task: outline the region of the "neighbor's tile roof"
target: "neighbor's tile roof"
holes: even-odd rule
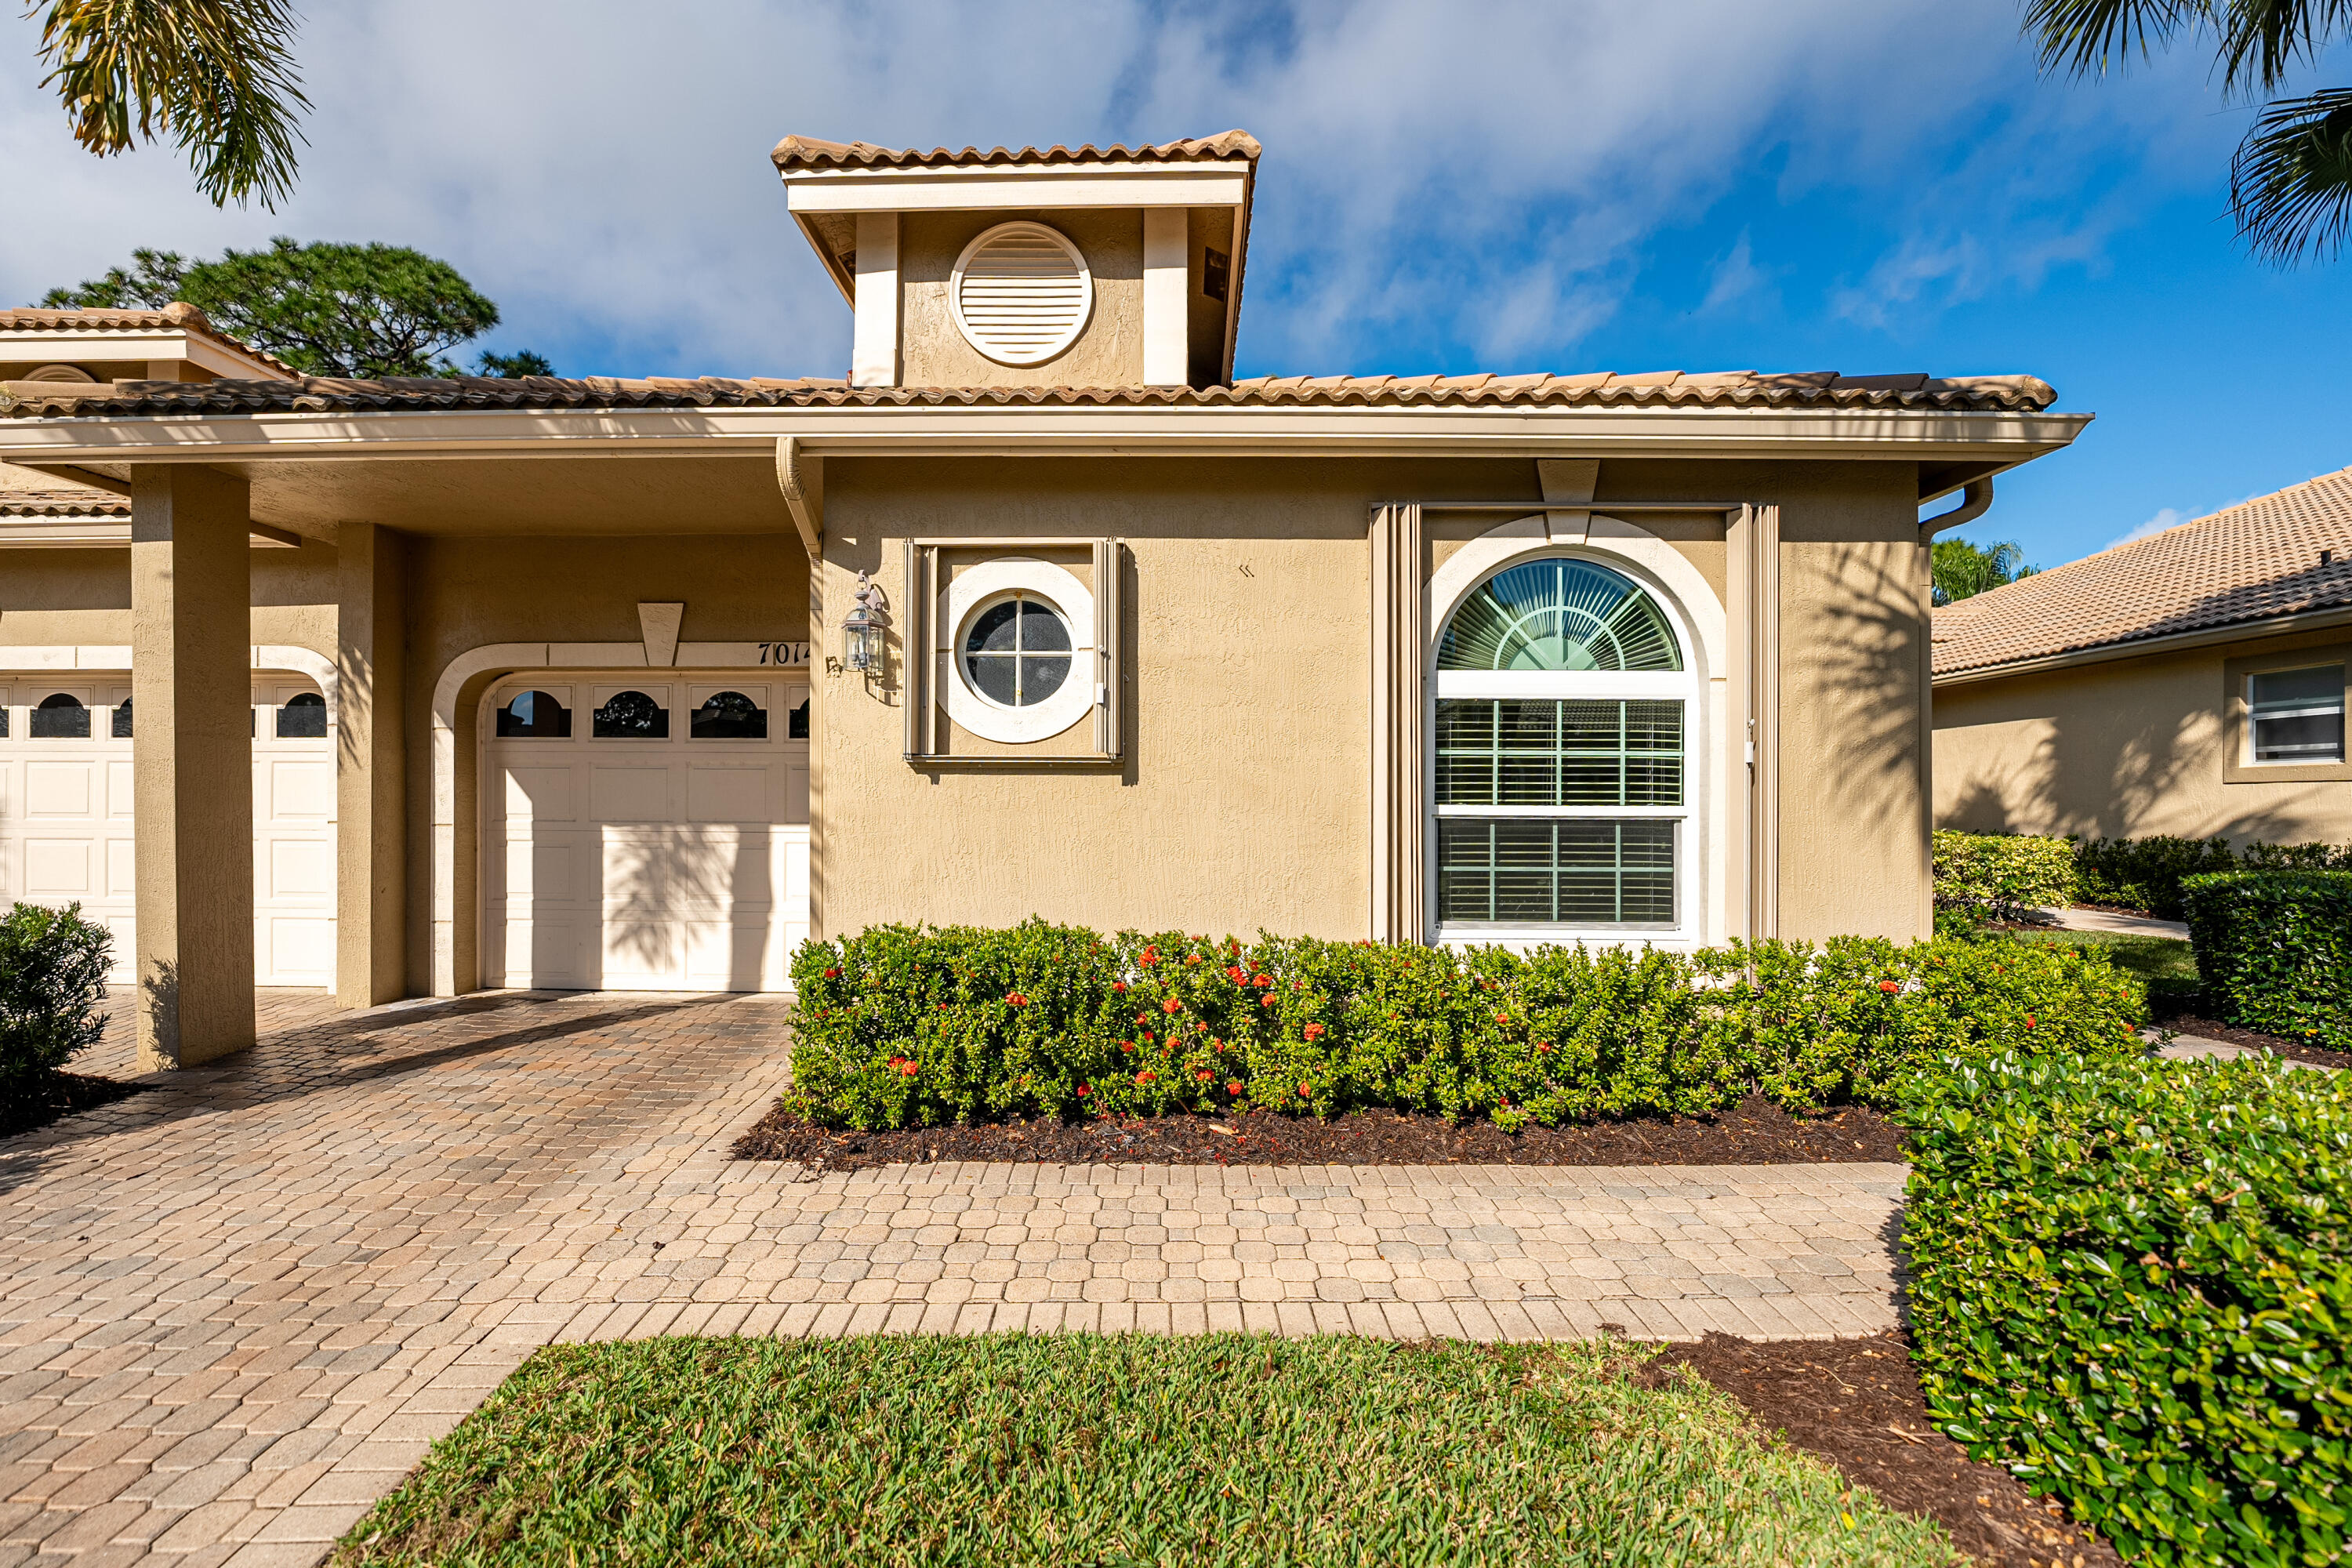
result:
[[[185,301],[174,301],[158,310],[22,308],[0,310],[0,332],[96,332],[180,330],[210,339],[273,367],[291,378],[300,374],[276,357],[215,329],[201,309]]]
[[[62,489],[58,490],[0,492],[0,519],[68,519],[98,516],[111,519],[127,519],[131,514],[131,500],[112,492],[95,489]]]
[[[2061,653],[2352,605],[2352,468],[2348,467],[1934,611],[1935,673],[1980,669]],[[2322,550],[2333,552],[2330,564],[2319,563]]]
[[[1125,145],[1007,149],[1002,145],[985,152],[976,148],[892,149],[861,142],[845,143],[802,136],[787,136],[774,148],[772,158],[781,171],[850,168],[900,168],[1040,165],[1065,163],[1192,162],[1224,159],[1238,155],[1254,162],[1261,155],[1261,144],[1247,132],[1236,129],[1211,137],[1129,147]]]
[[[606,409],[618,407],[1013,405],[1606,406],[1914,409],[1972,412],[2039,411],[2054,401],[2054,390],[2033,376],[1928,377],[1926,374],[1848,377],[1833,373],[1601,374],[1570,375],[1257,377],[1204,389],[1157,386],[1065,387],[858,388],[830,379],[404,378],[380,381],[305,378],[290,383],[222,380],[205,384],[134,383],[24,392],[0,411],[14,416],[454,409]]]

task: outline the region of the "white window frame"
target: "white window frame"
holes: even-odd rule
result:
[[[2340,742],[2335,756],[2260,757],[2259,729],[2264,718],[2283,719],[2335,713],[2340,720],[2352,718],[2347,712],[2340,678],[2333,704],[2322,701],[2295,712],[2262,714],[2255,700],[2255,683],[2262,679],[2333,669],[2342,675],[2347,668],[2343,660],[2325,660],[2312,664],[2263,669],[2245,673],[2242,698],[2245,704],[2244,751],[2242,765],[2252,768],[2328,767],[2342,765],[2347,759],[2347,744]]]
[[[948,667],[939,687],[952,721],[974,735],[1008,744],[1034,743],[1055,737],[1092,714],[1102,693],[1093,594],[1075,574],[1064,566],[1034,557],[1007,556],[982,562],[958,573],[940,596],[939,625],[949,632],[943,658]],[[970,679],[964,662],[964,645],[974,620],[987,608],[1017,592],[1043,601],[1060,614],[1071,635],[1071,673],[1062,687],[1045,701],[1021,708],[1009,708],[982,695]]]
[[[1527,550],[1485,571],[1433,620],[1424,729],[1423,785],[1430,813],[1426,848],[1427,921],[1441,944],[1525,946],[1542,943],[1606,945],[1645,942],[1683,946],[1697,942],[1704,920],[1698,825],[1703,816],[1704,770],[1713,752],[1707,742],[1698,640],[1675,597],[1634,564],[1603,551],[1557,546]],[[1528,700],[1676,700],[1683,706],[1682,803],[1674,806],[1444,805],[1436,802],[1437,710],[1439,701],[1456,699]],[[1661,820],[1673,822],[1674,919],[1668,923],[1596,924],[1449,921],[1444,918],[1438,823],[1449,818],[1491,820],[1513,817],[1555,820]],[[1675,640],[1681,668],[1675,671],[1533,672],[1439,669],[1436,662],[1451,621],[1496,577],[1519,566],[1544,560],[1584,561],[1629,581],[1658,608]]]

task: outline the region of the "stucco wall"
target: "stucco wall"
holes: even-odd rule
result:
[[[2224,780],[2224,662],[2240,657],[2341,644],[2341,632],[2248,642],[2117,660],[1998,680],[1944,686],[1934,694],[1935,816],[1937,826],[1977,831],[2122,837],[2165,835],[2269,842],[2352,841],[2352,782],[2233,783]]]
[[[82,550],[10,550],[0,552],[0,647],[83,644],[130,646],[131,641],[130,551],[119,548]],[[336,649],[336,552],[327,544],[309,541],[298,549],[256,549],[249,552],[253,643],[302,647],[331,658]]]
[[[408,901],[406,958],[411,994],[431,990],[434,791],[431,703],[436,681],[457,657],[492,644],[547,642],[640,642],[639,602],[684,603],[680,641],[793,641],[807,637],[809,579],[804,551],[790,534],[544,538],[412,536],[407,559],[406,718]],[[475,707],[493,671],[468,683],[456,707],[457,746],[454,905],[463,950],[471,955],[474,885],[478,875]]]
[[[1142,219],[1138,210],[911,213],[902,216],[899,254],[902,321],[901,376],[905,384],[919,386],[1119,385],[1140,383],[1143,364]],[[982,355],[963,336],[954,321],[949,299],[951,272],[966,244],[986,229],[1014,220],[1035,221],[1055,228],[1078,247],[1094,279],[1094,304],[1087,324],[1068,349],[1040,365],[1004,365]]]

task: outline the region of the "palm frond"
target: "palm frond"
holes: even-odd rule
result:
[[[257,199],[269,210],[290,191],[296,170],[297,118],[310,108],[290,55],[295,19],[289,0],[52,0],[44,21],[41,56],[52,68],[41,85],[57,89],[80,144],[98,157],[121,153],[161,133],[169,134],[190,161],[202,192],[217,205]]]
[[[2122,70],[2134,52],[2144,58],[2169,43],[2182,28],[2212,20],[2215,0],[2028,0],[2023,28],[2038,44],[2041,68],[2077,76],[2103,75],[2111,68]]]
[[[2352,0],[2227,0],[2216,17],[2221,44],[2220,58],[2226,88],[2233,92],[2265,93],[2274,90],[2294,66],[2319,56],[2332,37],[2352,21]]]
[[[2257,257],[2284,266],[2306,258],[2329,259],[2340,252],[2352,234],[2352,89],[2336,89],[2270,103],[2263,110],[2233,156],[2230,203],[2242,237]]]

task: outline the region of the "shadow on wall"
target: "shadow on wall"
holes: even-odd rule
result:
[[[1920,713],[1912,696],[1919,682],[1922,585],[1910,580],[1911,552],[1866,552],[1857,547],[1843,551],[1831,573],[1842,587],[1820,614],[1831,630],[1811,665],[1788,659],[1783,665],[1783,711],[1826,714],[1823,738],[1835,744],[1830,771],[1838,810],[1854,826],[1877,829],[1899,819],[1906,833],[1916,832]]]

